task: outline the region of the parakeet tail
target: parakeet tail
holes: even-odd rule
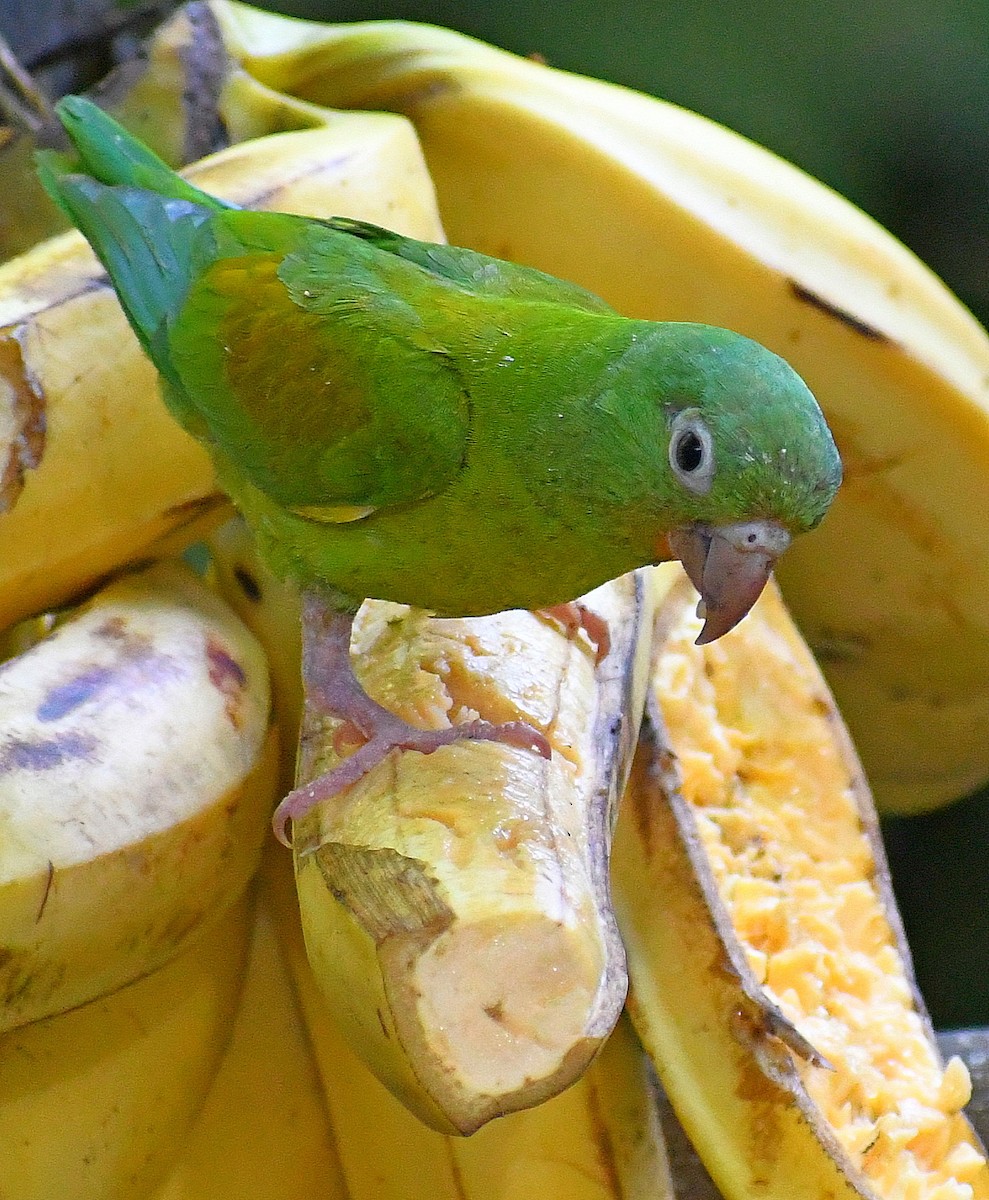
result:
[[[39,176],[49,195],[85,235],[108,272],[129,319],[143,345],[166,379],[171,373],[164,340],[165,322],[181,305],[190,281],[191,249],[198,227],[216,211],[231,207],[193,187],[92,102],[73,95],[62,100],[56,107],[77,154],[43,151],[37,155]]]

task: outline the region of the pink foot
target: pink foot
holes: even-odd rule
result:
[[[602,617],[579,602],[573,601],[538,610],[541,614],[557,621],[562,624],[568,637],[573,640],[583,628],[595,650],[595,665],[599,664],[607,655],[610,649],[610,634],[607,623]]]
[[[349,650],[354,614],[332,610],[320,596],[307,592],[303,604],[303,674],[307,705],[344,719],[367,741],[336,767],[288,795],[276,808],[271,825],[278,839],[288,847],[292,844],[286,833],[287,822],[302,817],[317,804],[358,781],[394,749],[411,750],[428,755],[439,747],[463,740],[488,740],[532,750],[548,760],[552,747],[543,733],[523,721],[494,724],[480,719],[439,730],[424,730],[414,727],[368,697],[353,673]]]

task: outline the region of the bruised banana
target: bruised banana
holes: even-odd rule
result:
[[[351,1200],[338,1160],[334,1136],[310,1046],[277,935],[270,903],[261,895],[258,903],[239,1007],[232,1024],[229,1043],[204,1104],[166,1183],[156,1192],[154,1200]]]
[[[265,856],[260,901],[273,913],[305,1019],[334,1130],[348,1200],[558,1200],[675,1200],[643,1051],[623,1020],[587,1071],[566,1092],[538,1106],[494,1121],[469,1138],[455,1137],[427,1128],[378,1082],[340,1035],[307,961],[290,867],[286,855],[275,849]]]
[[[158,396],[156,373],[138,345],[100,268],[81,236],[69,232],[0,267],[0,629],[24,616],[68,602],[126,563],[161,555],[190,543],[229,508],[218,489],[207,453],[174,422]],[[326,114],[324,127],[258,139],[220,153],[189,171],[199,185],[237,203],[319,215],[343,214],[387,224],[421,237],[441,237],[432,188],[412,129],[403,119],[385,114]],[[285,99],[256,96],[263,89],[240,80],[241,93],[253,96],[248,132],[257,132],[267,115],[275,129],[295,112]]]
[[[77,1008],[0,1035],[0,1197],[13,1200],[141,1200],[157,1186],[178,1157],[217,1069],[236,1009],[250,930],[250,903],[242,898],[190,948],[150,975]]]
[[[989,337],[938,280],[892,237],[855,208],[787,163],[698,115],[612,85],[555,71],[446,30],[392,21],[334,26],[292,21],[224,0],[212,0],[228,55],[266,85],[322,105],[393,110],[411,118],[420,136],[450,241],[520,261],[583,284],[633,317],[709,322],[735,329],[779,352],[806,379],[825,410],[845,462],[845,483],[822,527],[789,552],[779,572],[789,602],[825,670],[855,737],[880,804],[894,811],[916,811],[957,797],[989,777],[989,506],[982,502],[989,479]]]
[[[30,649],[0,667],[0,1031],[91,1001],[159,967],[233,903],[255,871],[276,795],[278,734],[269,723],[268,671],[261,648],[226,605],[179,563],[162,563],[109,585]]]
[[[943,1064],[914,980],[863,771],[825,683],[772,585],[739,628],[712,645],[697,647],[696,594],[684,578],[671,589],[658,611],[652,678],[639,752],[616,832],[612,865],[616,910],[629,958],[631,1014],[680,1119],[726,1200],[907,1200],[976,1200],[989,1196],[989,1170],[983,1149],[961,1111],[970,1096],[970,1077],[959,1058]]]

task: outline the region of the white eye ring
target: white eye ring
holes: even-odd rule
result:
[[[688,408],[677,413],[672,422],[668,450],[668,461],[675,478],[688,490],[699,495],[707,495],[712,488],[716,464],[711,434],[699,410],[695,408]]]

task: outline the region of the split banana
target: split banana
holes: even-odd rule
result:
[[[164,555],[191,542],[228,510],[227,500],[217,489],[207,453],[173,421],[158,396],[156,373],[138,347],[109,285],[81,236],[69,232],[0,267],[0,626],[71,600],[126,563]],[[189,172],[199,185],[238,203],[320,215],[343,214],[385,223],[421,236],[440,237],[432,189],[412,128],[398,116],[326,113],[323,127],[258,139],[220,153]],[[241,93],[251,104],[246,132],[255,132],[265,118],[275,129],[295,112],[290,104],[241,81]]]
[[[805,634],[821,659],[860,749],[880,804],[908,812],[954,799],[989,777],[989,507],[979,501],[989,477],[989,339],[971,316],[909,252],[861,212],[787,163],[700,116],[615,86],[558,72],[439,28],[386,22],[331,26],[291,21],[224,0],[211,0],[230,57],[263,83],[313,103],[401,112],[415,123],[435,185],[449,240],[530,264],[588,287],[631,316],[709,322],[739,330],[781,354],[802,374],[822,403],[843,455],[847,480],[822,527],[793,548],[780,568],[784,590]]]
[[[642,742],[616,834],[613,863],[616,909],[629,957],[632,1017],[687,1132],[727,1200],[816,1200],[823,1195],[846,1200],[968,1200],[989,1196],[989,1171],[984,1150],[961,1112],[971,1093],[968,1074],[958,1058],[943,1065],[911,971],[865,778],[826,685],[772,586],[738,629],[712,645],[697,647],[696,595],[685,579],[673,587],[659,610],[652,679]]]
[[[506,1116],[464,1140],[426,1128],[379,1083],[342,1039],[308,963],[299,926],[295,892],[287,859],[277,851],[265,858],[261,899],[272,907],[304,1015],[334,1128],[348,1200],[572,1200],[675,1200],[653,1093],[642,1050],[623,1021],[595,1060],[569,1090],[539,1106]]]
[[[189,949],[149,976],[80,1007],[0,1035],[0,1196],[13,1200],[139,1200],[157,1186],[179,1154],[210,1085],[225,1046],[237,1004],[250,929],[250,904],[244,898]]]
[[[33,647],[0,667],[0,1031],[94,1000],[161,966],[235,901],[256,869],[275,796],[278,734],[269,724],[268,670],[260,647],[228,608],[179,563],[163,563],[108,586]]]

